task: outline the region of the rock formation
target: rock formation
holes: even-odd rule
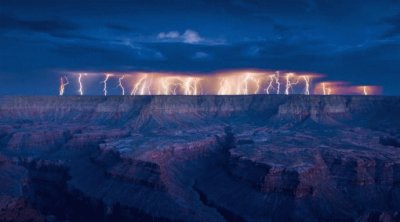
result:
[[[37,97],[19,96],[0,97],[0,221],[400,221],[400,97],[370,96],[350,96],[253,95],[249,96],[98,96]]]

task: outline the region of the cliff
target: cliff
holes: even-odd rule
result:
[[[393,117],[400,109],[400,97],[368,96],[347,96],[335,95],[331,96],[277,95],[250,95],[246,96],[107,96],[74,96],[56,97],[22,96],[0,97],[0,114],[1,122],[24,121],[68,122],[83,122],[98,124],[106,124],[115,123],[120,124],[133,123],[141,119],[143,121],[151,117],[169,117],[173,116],[192,117],[198,120],[236,116],[242,115],[247,118],[261,118],[261,120],[268,120],[272,118],[301,119],[309,117],[316,121],[321,117],[353,117],[372,118],[376,116],[383,118]]]
[[[370,96],[353,96],[254,95],[250,96],[103,96],[40,97],[16,96],[0,97],[0,179],[0,217],[8,221],[34,220],[105,221],[190,221],[225,221],[400,221],[400,215],[400,110],[400,97]]]

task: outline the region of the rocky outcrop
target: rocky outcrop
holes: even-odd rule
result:
[[[50,122],[99,124],[114,125],[128,125],[138,128],[137,124],[142,125],[150,121],[174,124],[187,121],[203,121],[214,117],[221,118],[236,116],[251,118],[261,118],[265,120],[272,118],[298,119],[303,120],[308,117],[316,121],[327,121],[331,118],[354,118],[360,116],[372,118],[378,115],[385,118],[394,117],[394,110],[400,109],[400,97],[362,96],[311,96],[295,95],[291,96],[279,95],[272,96],[260,95],[251,96],[138,96],[130,97],[112,96],[106,97],[96,96],[42,97],[37,96],[27,97],[20,96],[0,97],[0,116],[1,122],[10,122],[29,123],[33,121]]]
[[[373,221],[398,221],[400,209],[400,155],[398,145],[400,133],[400,98],[376,96],[315,96],[256,95],[252,96],[120,96],[102,97],[98,96],[78,97],[0,97],[0,218],[9,221],[134,221]]]

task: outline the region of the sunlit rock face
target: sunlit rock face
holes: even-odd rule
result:
[[[400,213],[400,97],[366,96],[344,96],[255,95],[251,96],[105,96],[38,97],[0,97],[0,219],[6,221],[184,221],[400,221]]]

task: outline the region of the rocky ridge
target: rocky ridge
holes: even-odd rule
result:
[[[400,144],[400,97],[368,96],[279,96],[254,95],[250,96],[120,96],[102,97],[98,96],[44,97],[0,97],[0,177],[4,182],[0,187],[0,217],[8,221],[36,221],[55,220],[84,221],[91,220],[114,221],[369,221],[400,221],[400,148],[395,144]]]

